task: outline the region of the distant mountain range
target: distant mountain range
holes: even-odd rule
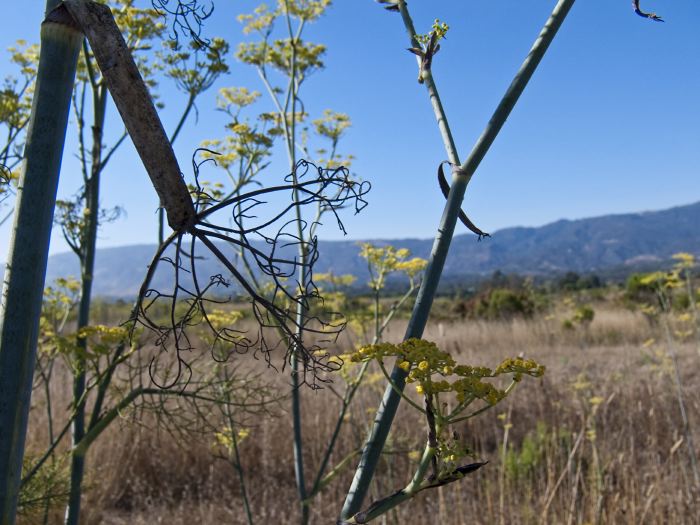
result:
[[[546,275],[568,272],[624,275],[633,269],[659,267],[667,263],[672,254],[683,251],[700,255],[700,202],[661,211],[614,215],[578,220],[562,220],[537,228],[513,227],[494,232],[491,237],[478,242],[474,235],[464,234],[455,236],[443,275],[446,282],[472,281],[498,270],[507,273]],[[134,245],[97,250],[94,292],[97,296],[131,298],[136,294],[155,249],[155,245]],[[362,283],[367,275],[366,262],[358,256],[360,241],[319,241],[320,256],[314,271],[356,275]],[[71,252],[50,256],[47,283],[58,277],[79,274],[77,259]],[[410,249],[414,256],[428,258],[433,240],[417,239],[371,240],[376,245],[388,244]],[[202,261],[202,275],[223,272],[206,261]],[[155,277],[159,286],[166,284],[169,277],[162,272]]]

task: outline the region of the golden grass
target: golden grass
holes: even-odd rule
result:
[[[700,490],[694,486],[672,377],[654,348],[663,351],[663,345],[644,347],[643,342],[660,335],[660,329],[649,325],[641,316],[627,311],[596,309],[596,318],[588,329],[564,330],[558,318],[509,321],[475,321],[432,323],[425,335],[463,362],[493,366],[502,358],[522,353],[549,366],[543,380],[525,380],[502,405],[455,429],[481,459],[490,463],[460,482],[420,495],[376,523],[496,524],[632,524],[698,523]],[[89,475],[83,507],[85,524],[245,524],[238,477],[229,462],[212,456],[213,437],[194,436],[182,443],[161,429],[125,424],[113,426],[88,455]],[[286,415],[258,420],[240,446],[255,523],[296,523],[299,515],[293,472],[290,419]],[[385,454],[370,497],[385,496],[408,483],[412,463],[407,454],[422,447],[426,428],[420,416],[404,403],[392,433],[389,453]],[[304,391],[307,478],[312,478],[336,418],[339,402],[328,390]],[[361,444],[381,394],[383,381],[370,382],[358,394],[332,462],[336,463]],[[696,442],[700,441],[700,357],[696,344],[678,345],[685,399]],[[311,503],[311,523],[334,524],[353,472],[355,462]],[[38,449],[46,440],[45,424],[38,409],[33,412],[29,449]],[[400,340],[404,327],[400,321],[387,332],[388,340]],[[284,393],[288,378],[271,370],[267,373]],[[64,404],[68,398],[67,383],[55,393]],[[49,522],[60,523],[60,511]]]

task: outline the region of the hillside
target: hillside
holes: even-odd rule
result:
[[[700,202],[661,211],[614,215],[570,221],[562,220],[537,228],[514,227],[495,231],[491,237],[477,242],[475,235],[465,234],[456,236],[445,268],[444,279],[452,282],[462,279],[489,274],[496,270],[526,274],[543,275],[571,271],[582,273],[593,272],[603,273],[621,269],[660,265],[673,254],[682,251],[700,254]],[[98,249],[95,277],[95,294],[102,296],[131,298],[136,293],[155,248],[150,244]],[[320,256],[315,271],[325,272],[330,270],[337,274],[354,274],[362,280],[367,274],[366,264],[358,256],[358,241],[320,241]],[[77,258],[70,252],[50,256],[47,283],[59,276],[78,275]],[[389,244],[410,249],[413,255],[428,258],[433,240],[413,239],[392,239],[388,240],[372,240],[376,244]],[[202,267],[203,272],[218,273],[220,269]],[[160,274],[159,279],[162,285],[167,277]]]

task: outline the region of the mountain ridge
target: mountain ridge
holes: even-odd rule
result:
[[[451,282],[487,275],[497,270],[507,273],[543,275],[572,271],[580,273],[604,272],[616,268],[633,268],[643,265],[661,265],[675,253],[683,251],[700,255],[700,202],[662,210],[608,215],[574,220],[563,219],[538,227],[509,227],[494,232],[491,237],[478,241],[474,234],[455,235],[443,274],[444,279]],[[127,298],[136,295],[156,245],[140,244],[98,249],[93,292],[98,296]],[[362,283],[367,276],[366,262],[358,256],[360,242],[408,248],[414,256],[428,258],[434,240],[405,237],[398,239],[377,239],[365,241],[319,240],[319,259],[315,267],[316,272],[332,272],[336,274],[354,274]],[[79,276],[77,257],[69,252],[52,255],[49,259],[47,283],[58,277]],[[218,273],[222,270],[203,267],[204,272]],[[165,284],[167,277],[161,277],[160,285]]]

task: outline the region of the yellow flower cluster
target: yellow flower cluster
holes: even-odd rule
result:
[[[335,112],[326,108],[323,114],[323,118],[313,120],[312,123],[318,135],[337,141],[350,126],[351,122],[350,118],[347,114]]]
[[[456,394],[457,402],[464,403],[472,399],[480,399],[486,402],[490,405],[495,405],[507,395],[506,392],[495,387],[491,384],[483,381],[478,377],[465,377],[456,381],[451,385],[452,389]]]
[[[427,45],[434,32],[438,40],[444,38],[449,29],[449,24],[442,22],[438,19],[435,19],[430,32],[426,34],[422,34],[416,35],[416,40],[422,44]]]
[[[207,312],[207,319],[212,328],[217,331],[227,328],[232,328],[243,316],[243,312],[232,310],[213,309]]]
[[[110,354],[118,345],[127,343],[129,335],[127,328],[119,326],[115,327],[102,325],[91,325],[81,328],[78,332],[78,337],[88,340],[89,343],[85,349],[80,351],[71,338],[66,338],[64,344],[59,346],[64,353],[84,352],[84,357],[89,358],[95,358],[104,355]]]
[[[425,259],[414,257],[413,259],[398,262],[396,265],[396,271],[404,272],[410,277],[414,277],[419,274],[425,269],[427,265],[427,261]]]
[[[498,366],[494,372],[494,375],[508,374],[513,374],[514,380],[519,381],[523,375],[528,375],[534,377],[541,377],[545,371],[545,367],[530,359],[519,358],[510,358],[506,359]]]
[[[244,63],[260,67],[267,65],[278,70],[286,76],[291,76],[292,70],[290,65],[292,53],[296,54],[295,69],[302,76],[307,75],[313,71],[324,66],[323,59],[326,49],[325,45],[319,45],[298,41],[293,50],[288,39],[280,40],[270,42],[240,43],[237,52],[236,57]]]
[[[426,377],[431,370],[443,369],[447,367],[454,367],[455,363],[449,353],[439,350],[435,343],[419,339],[412,338],[398,344],[385,343],[363,346],[358,351],[351,355],[351,360],[355,362],[366,361],[372,359],[382,359],[386,357],[394,357],[401,356],[402,360],[398,365],[407,372],[415,367],[413,379],[418,379],[422,377]]]
[[[78,337],[86,339],[92,337],[97,338],[100,344],[107,346],[120,344],[128,338],[128,330],[121,326],[92,325],[81,328],[78,332]]]
[[[382,289],[385,285],[386,277],[393,272],[402,272],[409,277],[410,283],[424,270],[427,265],[427,260],[415,257],[409,260],[410,255],[410,251],[404,248],[398,249],[390,245],[380,246],[375,246],[369,243],[362,243],[360,246],[360,256],[367,260],[370,272],[370,277],[369,286],[376,292]]]
[[[677,268],[693,268],[696,264],[696,260],[694,255],[684,252],[680,252],[682,253],[677,253],[672,256],[673,259],[679,261],[676,265]]]
[[[249,436],[250,432],[248,428],[242,428],[236,431],[229,426],[225,426],[220,432],[213,433],[217,444],[228,450],[232,450],[243,440]]]
[[[330,273],[314,273],[314,282],[326,282],[335,288],[352,286],[355,282],[357,278],[354,275],[350,274],[334,275],[336,274]]]
[[[242,14],[237,17],[238,22],[245,24],[243,30],[243,34],[249,34],[253,32],[261,32],[267,29],[272,23],[277,15],[276,11],[269,11],[267,5],[262,4],[254,10],[253,14]]]
[[[435,343],[419,339],[410,339],[398,344],[384,343],[364,346],[350,356],[350,361],[357,363],[377,359],[385,375],[384,358],[395,357],[397,367],[405,372],[405,383],[414,383],[416,393],[425,397],[425,408],[403,394],[409,404],[426,414],[431,435],[436,442],[429,443],[438,462],[438,480],[441,476],[453,475],[455,468],[470,452],[460,441],[457,435],[447,431],[449,426],[473,417],[503,400],[524,376],[539,377],[544,374],[546,368],[533,360],[520,357],[504,359],[495,369],[460,364],[447,352],[440,350]],[[512,383],[504,390],[486,380],[501,376],[510,377]],[[470,409],[471,404],[479,400],[483,406]],[[421,456],[415,451],[409,456],[415,461]],[[456,403],[447,402],[447,396],[454,396]],[[599,402],[595,398],[591,403]]]
[[[496,404],[506,396],[506,392],[483,380],[485,378],[492,378],[502,375],[510,375],[514,381],[520,381],[523,375],[540,378],[545,372],[545,367],[530,359],[518,358],[507,358],[494,369],[464,365],[458,365],[449,353],[440,350],[435,343],[418,339],[410,339],[399,344],[383,343],[361,347],[358,351],[350,355],[350,361],[361,362],[376,359],[382,362],[387,357],[398,357],[397,366],[407,373],[406,383],[416,383],[416,392],[421,395],[454,392],[459,403],[467,403],[475,399],[480,399],[491,405]],[[455,377],[453,381],[445,379]]]
[[[643,275],[639,282],[643,285],[653,287],[658,287],[658,289],[668,288],[668,289],[681,287],[683,285],[680,274],[680,267],[675,270],[670,272],[664,272],[658,271]]]

